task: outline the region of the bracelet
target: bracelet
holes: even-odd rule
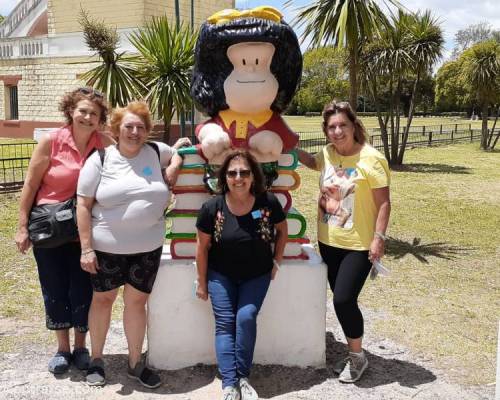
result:
[[[388,240],[387,239],[387,236],[384,234],[380,232],[375,231],[374,234],[374,235],[378,237],[384,241]]]
[[[81,255],[83,255],[81,256],[86,255],[92,253],[94,253],[94,250],[92,249],[88,249],[90,250],[82,251]]]

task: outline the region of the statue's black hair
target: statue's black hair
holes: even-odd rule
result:
[[[245,42],[269,42],[275,46],[275,51],[270,68],[279,85],[277,96],[271,106],[272,110],[280,113],[287,107],[295,92],[300,80],[302,69],[302,56],[296,35],[289,25],[282,21],[278,23],[268,20],[250,17],[235,19],[229,22],[217,25],[206,22],[201,27],[195,51],[195,63],[191,85],[191,94],[198,108],[212,117],[222,110],[229,108],[226,102],[223,86],[224,82],[234,68],[227,56],[228,47],[235,44]]]

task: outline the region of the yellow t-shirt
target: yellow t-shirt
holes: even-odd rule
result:
[[[320,182],[320,196],[318,202],[318,241],[324,244],[345,249],[358,250],[368,250],[374,235],[377,210],[371,190],[389,186],[390,182],[390,173],[387,161],[381,153],[366,143],[358,154],[350,156],[340,156],[331,143],[315,155],[317,170],[321,171]]]

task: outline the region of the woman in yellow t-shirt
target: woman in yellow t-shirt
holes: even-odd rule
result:
[[[357,300],[374,261],[383,257],[385,236],[390,214],[390,195],[389,190],[390,178],[388,164],[383,155],[367,143],[365,129],[348,103],[344,102],[339,103],[333,102],[325,106],[323,113],[323,130],[330,143],[314,156],[302,150],[297,149],[300,162],[309,168],[321,171],[320,182],[320,194],[318,204],[318,242],[321,255],[328,268],[328,280],[334,296],[334,308],[347,340],[349,353],[347,357],[336,364],[334,368],[342,382],[356,382],[369,364],[362,349],[363,317],[358,307]]]

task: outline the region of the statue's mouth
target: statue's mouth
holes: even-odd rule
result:
[[[263,83],[267,80],[257,80],[243,81],[237,80],[238,83]]]

